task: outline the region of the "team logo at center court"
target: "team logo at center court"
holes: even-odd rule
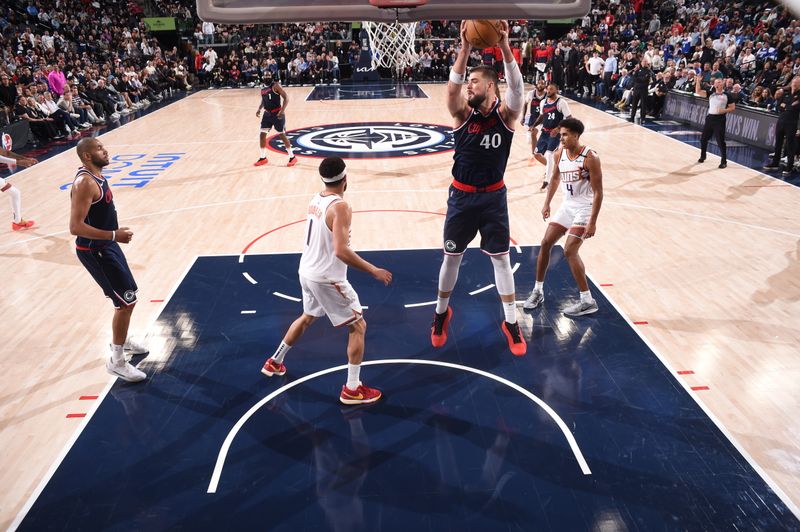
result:
[[[432,124],[397,122],[368,122],[315,126],[286,132],[296,155],[322,158],[332,156],[366,159],[394,157],[401,157],[436,154],[453,150],[454,142],[451,127]],[[270,138],[269,145],[272,150],[285,153],[285,148],[279,135]]]

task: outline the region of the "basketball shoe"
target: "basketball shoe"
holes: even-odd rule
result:
[[[501,325],[501,329],[505,336],[508,342],[509,348],[514,356],[522,356],[526,354],[527,349],[527,345],[520,332],[518,323],[509,323],[504,320]]]
[[[108,373],[121,379],[128,382],[139,382],[146,379],[146,374],[129,363],[124,360],[118,363],[114,363],[110,355],[106,361],[106,369]]]
[[[446,312],[439,314],[435,312],[434,314],[434,318],[431,329],[431,338],[432,346],[437,348],[444,346],[447,340],[447,335],[450,321],[453,313],[452,309],[448,306]]]
[[[361,384],[355,390],[351,390],[345,385],[342,386],[342,390],[340,394],[340,402],[347,405],[364,404],[370,404],[376,402],[382,397],[382,393],[378,390]]]
[[[298,160],[296,156],[294,156],[290,158],[287,164],[287,167],[292,167],[297,164]]]
[[[573,305],[569,306],[564,309],[563,314],[570,316],[579,316],[593,313],[597,312],[599,308],[595,300],[592,299],[591,301],[581,301]]]
[[[265,157],[261,158],[259,158],[254,164],[254,166],[260,166],[268,164],[268,159]]]
[[[18,231],[20,230],[29,228],[35,225],[35,222],[32,220],[22,220],[20,221],[22,222],[18,223],[12,221],[12,230],[14,231]]]
[[[265,375],[269,377],[274,375],[281,376],[285,374],[287,370],[285,365],[282,363],[277,363],[274,359],[270,357],[266,362],[262,368],[261,372]]]
[[[543,301],[543,293],[540,291],[534,288],[528,297],[523,304],[523,308],[530,310],[534,309],[540,305]]]

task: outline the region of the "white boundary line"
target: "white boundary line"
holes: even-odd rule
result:
[[[247,272],[242,272],[243,277],[252,284],[255,285],[259,283]]]
[[[243,310],[239,312],[243,315],[255,314],[258,311],[254,310]]]
[[[592,475],[591,471],[576,441],[574,436],[565,423],[549,405],[531,392],[515,383],[488,372],[467,366],[446,362],[421,359],[387,359],[362,362],[362,366],[389,364],[414,364],[440,366],[470,372],[494,380],[511,388],[525,396],[538,405],[553,419],[564,435],[584,475]],[[208,486],[207,493],[216,493],[226,458],[231,445],[238,432],[251,417],[264,405],[282,393],[302,383],[327,374],[347,369],[347,365],[341,365],[316,372],[287,384],[269,394],[258,402],[245,413],[230,430],[222,445]]]
[[[793,514],[800,520],[800,510],[787,495],[756,462],[721,422],[702,401],[698,394],[694,392],[684,379],[678,378],[677,372],[671,365],[649,341],[642,333],[640,327],[636,326],[633,322],[613,300],[599,283],[595,282],[587,272],[587,276],[595,286],[596,290],[603,294],[608,301],[637,335],[648,347],[670,373],[673,378],[678,382],[728,440],[775,493]]]
[[[300,302],[303,301],[299,298],[291,296],[278,292],[273,292],[273,295],[290,301],[296,302]]]
[[[118,378],[112,376],[72,436],[65,445],[43,478],[7,530],[12,532],[18,528],[61,464],[96,412]],[[166,298],[159,308],[154,314],[146,328],[147,333],[152,329],[168,303],[182,283],[188,273],[196,262],[198,257],[194,257],[182,274],[177,280]]]
[[[404,308],[414,308],[418,307],[436,305],[438,301],[429,301],[427,302],[416,303],[410,304],[406,304],[405,303]]]

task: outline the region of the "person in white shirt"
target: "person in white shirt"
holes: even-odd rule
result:
[[[204,44],[214,44],[214,36],[215,28],[213,23],[209,22],[203,22],[202,27],[203,40]]]
[[[264,364],[261,371],[268,377],[285,375],[287,369],[283,362],[287,353],[317,318],[327,316],[334,327],[347,327],[349,334],[347,350],[348,364],[347,380],[340,393],[340,402],[347,404],[367,404],[377,402],[383,396],[379,390],[365,386],[360,380],[360,369],[364,354],[366,326],[358,296],[347,280],[347,267],[352,267],[370,274],[377,280],[387,286],[392,280],[392,272],[377,267],[362,258],[350,248],[350,230],[352,210],[343,197],[347,187],[347,170],[344,161],[338,157],[328,157],[320,163],[319,172],[325,188],[314,196],[307,209],[307,228],[304,232],[305,243],[298,271],[303,303],[303,312],[291,325],[274,353]]]
[[[600,57],[598,52],[596,50],[589,59],[586,66],[586,69],[589,75],[589,96],[596,95],[597,93],[597,84],[603,71],[605,61]]]

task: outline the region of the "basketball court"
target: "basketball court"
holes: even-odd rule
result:
[[[22,192],[26,214],[38,221],[33,231],[0,233],[0,261],[7,276],[2,294],[5,390],[2,399],[2,528],[25,530],[360,530],[454,529],[471,530],[800,530],[800,486],[798,320],[800,316],[800,190],[737,163],[719,171],[716,156],[698,166],[697,148],[571,100],[570,108],[588,127],[582,140],[597,151],[603,164],[605,198],[596,235],[581,249],[600,312],[573,319],[560,313],[578,294],[560,247],[554,250],[542,309],[517,312],[529,348],[526,357],[512,357],[499,327],[502,315],[490,263],[476,248],[468,250],[451,303],[455,312],[447,346],[437,351],[430,346],[430,326],[441,258],[442,230],[453,155],[444,85],[381,83],[356,87],[288,87],[287,130],[301,162],[289,169],[281,140],[270,136],[269,165],[252,167],[258,155],[258,89],[209,90],[196,93],[99,137],[113,159],[105,174],[113,188],[121,224],[134,230],[135,240],[124,248],[140,289],[130,331],[149,340],[151,354],[136,362],[149,378],[138,385],[108,379],[103,366],[112,308],[77,260],[68,227],[70,182],[80,162],[72,149],[9,178]],[[287,356],[287,376],[267,378],[258,371],[302,307],[296,273],[308,201],[321,187],[316,167],[331,153],[346,157],[349,187],[344,198],[353,206],[352,248],[395,275],[389,288],[351,269],[350,280],[360,296],[368,324],[363,380],[385,392],[382,401],[369,407],[343,407],[336,399],[344,374],[346,334],[320,319]],[[525,133],[519,126],[506,172],[518,301],[532,288],[538,245],[543,235],[541,165],[529,166]]]

